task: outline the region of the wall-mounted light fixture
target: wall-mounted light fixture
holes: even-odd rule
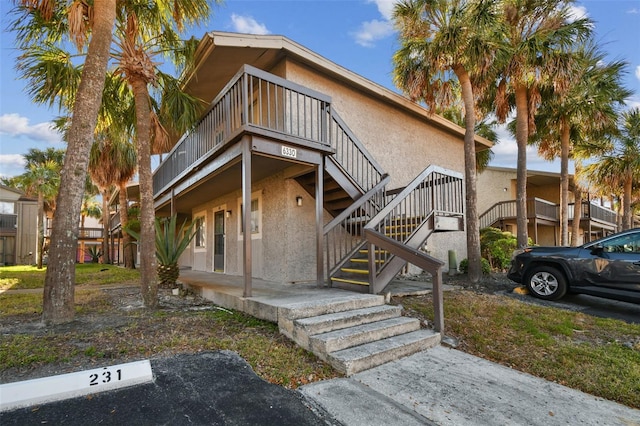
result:
[[[232,214],[232,211],[230,210],[226,210],[226,218],[230,218]]]
[[[507,192],[508,189],[505,187],[503,189],[504,192]]]
[[[296,202],[297,206],[302,206],[303,199],[302,196],[296,196]]]

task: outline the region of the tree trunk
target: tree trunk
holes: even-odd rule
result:
[[[526,159],[527,155],[526,151],[527,147],[529,134],[528,125],[528,107],[527,90],[525,86],[518,84],[515,90],[516,110],[516,129],[517,155],[517,178],[516,203],[517,243],[518,247],[525,247],[528,243],[528,236],[527,195],[526,191],[527,179],[527,166]]]
[[[36,249],[37,269],[43,269],[43,261],[44,239],[44,196],[42,192],[38,192],[37,221],[37,245]]]
[[[574,180],[574,211],[572,227],[571,246],[578,246],[579,244],[578,240],[580,229],[581,216],[582,204],[582,190],[579,185],[576,177]],[[580,172],[582,168],[582,164],[580,160],[575,160],[575,177],[580,176]]]
[[[102,218],[103,230],[102,253],[102,262],[105,264],[111,264],[109,241],[109,208],[108,204],[111,197],[111,192],[109,188],[107,188],[102,191]]]
[[[469,282],[476,283],[480,280],[482,273],[479,228],[479,219],[477,209],[477,194],[476,183],[477,179],[475,141],[475,108],[473,90],[469,76],[465,69],[461,67],[456,67],[455,72],[461,85],[462,95],[465,107],[465,124],[464,147],[465,173],[465,194],[466,208],[465,212],[467,241],[468,276]]]
[[[122,247],[124,267],[130,269],[135,269],[134,256],[133,256],[134,245],[130,243],[132,242],[130,235],[126,232],[124,230],[129,221],[128,216],[128,204],[126,188],[126,183],[119,183],[119,193],[120,215],[123,249]]]
[[[566,118],[564,116],[561,121],[561,152],[560,161],[561,165],[560,176],[560,231],[561,237],[560,246],[569,246],[568,218],[569,192],[569,172],[568,168],[570,145],[570,128]],[[574,205],[574,209],[580,206]]]
[[[153,199],[153,186],[151,168],[150,98],[146,82],[139,78],[133,78],[131,84],[135,98],[136,118],[136,140],[140,193],[140,239],[138,243],[140,250],[140,269],[141,291],[145,307],[152,309],[157,307],[158,300],[157,296],[158,290],[155,249],[155,215]]]
[[[633,185],[633,176],[629,171],[626,176],[624,181],[623,204],[623,215],[622,230],[627,230],[632,228],[632,212],[631,205]]]
[[[94,0],[94,23],[91,37],[73,110],[71,126],[68,133],[68,141],[64,164],[61,172],[60,189],[56,201],[57,211],[52,224],[48,264],[43,295],[43,320],[47,325],[73,321],[74,313],[75,259],[76,255],[80,214],[90,151],[104,87],[116,9],[116,0]]]

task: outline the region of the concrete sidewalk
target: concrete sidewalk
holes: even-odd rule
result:
[[[345,426],[376,425],[475,425],[607,425],[640,426],[640,411],[519,372],[460,351],[440,346],[345,378],[313,383],[298,389],[307,397]]]

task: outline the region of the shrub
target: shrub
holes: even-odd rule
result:
[[[481,258],[481,266],[483,275],[489,275],[491,272],[491,266],[488,260],[484,258]],[[460,263],[459,267],[460,271],[464,273],[468,273],[468,259],[464,258]]]
[[[513,252],[517,247],[517,238],[509,232],[502,231],[496,228],[489,227],[480,230],[481,256],[489,261],[490,267],[494,270],[504,270],[509,268]]]

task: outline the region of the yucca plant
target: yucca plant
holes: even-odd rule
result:
[[[165,218],[156,217],[155,224],[155,234],[156,256],[158,263],[157,270],[159,281],[159,286],[166,288],[173,288],[179,276],[178,260],[189,244],[195,235],[193,231],[194,223],[191,223],[187,228],[185,220],[177,230],[177,215],[172,215],[171,217]],[[136,239],[139,239],[139,233],[130,229],[125,230]]]

